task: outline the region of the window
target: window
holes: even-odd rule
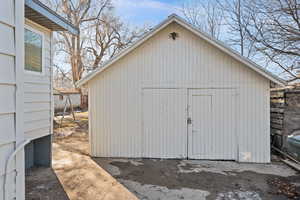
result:
[[[24,33],[25,37],[24,39],[25,45],[24,43],[25,49],[25,70],[35,72],[42,73],[43,59],[42,61],[43,55],[43,35],[31,30],[27,29],[25,29]]]

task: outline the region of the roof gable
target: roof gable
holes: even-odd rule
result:
[[[150,38],[164,28],[170,24],[175,22],[193,33],[199,37],[233,58],[255,71],[264,77],[282,86],[287,84],[286,82],[277,76],[268,71],[247,58],[242,56],[237,52],[230,48],[220,41],[214,39],[207,34],[194,27],[183,19],[177,15],[173,14],[166,19],[155,27],[149,32],[145,34],[142,38],[137,41],[131,46],[125,49],[104,64],[103,67],[98,68],[87,75],[76,83],[76,87],[80,87],[85,84],[92,79],[97,75],[105,71],[109,67],[120,59],[122,58],[141,45]]]

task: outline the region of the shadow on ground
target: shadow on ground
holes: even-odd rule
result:
[[[91,159],[89,155],[88,134],[87,113],[77,113],[75,123],[70,116],[67,116],[62,125],[58,125],[55,130],[53,146],[53,168],[70,200],[137,200],[134,194],[130,192],[114,178]]]
[[[52,149],[52,164],[53,170],[46,168],[40,168],[32,169],[32,173],[26,177],[27,184],[33,186],[28,188],[26,192],[27,200],[31,199],[44,200],[71,200],[137,200],[136,196],[129,191],[113,177],[98,165],[90,158],[89,153],[88,136],[87,132],[88,128],[87,119],[88,113],[76,113],[76,120],[74,122],[70,116],[66,116],[62,125],[56,122],[54,131]],[[51,175],[45,175],[49,170],[51,171]],[[60,122],[59,117],[55,121]],[[51,180],[57,176],[54,181]]]
[[[26,170],[26,184],[25,182],[26,188],[26,200],[69,200],[69,199],[63,188],[60,183],[56,175],[53,170],[54,169],[42,167],[35,167],[37,168],[33,168]]]

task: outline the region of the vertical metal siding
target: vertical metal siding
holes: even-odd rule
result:
[[[191,117],[192,122],[189,126],[188,136],[189,142],[189,146],[188,157],[196,159],[208,159],[231,160],[237,160],[237,150],[236,127],[237,120],[236,115],[236,94],[235,89],[191,89],[189,92],[189,117]]]
[[[238,160],[244,162],[270,162],[269,143],[269,102],[267,101],[269,89],[269,80],[268,80],[211,45],[174,22],[155,35],[135,50],[114,64],[103,73],[91,80],[88,84],[89,89],[91,118],[90,123],[90,130],[93,156],[105,157],[109,156],[118,157],[142,157],[142,88],[180,88],[184,89],[199,88],[235,88],[237,92],[237,120]],[[175,41],[169,38],[169,32],[178,32],[179,36]]]
[[[185,90],[173,88],[175,89],[143,89],[142,94],[143,101],[142,110],[142,156],[152,158],[187,158],[186,127],[186,106],[187,104],[185,95],[186,95]]]

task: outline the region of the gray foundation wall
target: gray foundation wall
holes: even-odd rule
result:
[[[51,135],[49,135],[34,140],[29,143],[29,144],[25,146],[25,168],[27,169],[35,166],[39,166],[50,167],[51,165],[51,160],[52,158],[51,153],[52,155],[51,148],[51,139],[52,141]]]

